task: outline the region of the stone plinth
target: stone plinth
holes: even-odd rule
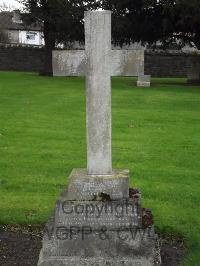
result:
[[[129,170],[113,170],[111,175],[97,175],[99,176],[88,175],[86,169],[74,169],[71,174],[69,178],[69,184],[67,198],[69,200],[77,200],[75,201],[84,200],[95,200],[102,193],[109,195],[110,199],[113,200],[121,199],[129,197],[129,193],[128,189],[129,185]]]
[[[99,230],[99,228],[105,227],[110,230],[114,230],[121,227],[142,227],[142,210],[140,205],[133,199],[122,200],[110,201],[70,201],[67,200],[63,201],[62,199],[57,202],[55,217],[57,226],[73,227],[71,226],[85,227],[89,226],[94,230]]]
[[[104,265],[121,266],[148,266],[157,265],[156,261],[155,237],[153,229],[140,231],[132,230],[113,231],[106,232],[106,236],[104,235],[105,231],[95,231],[91,232],[87,228],[78,230],[75,227],[71,233],[63,228],[61,228],[56,232],[54,232],[52,238],[50,239],[46,236],[43,240],[43,249],[40,255],[39,266],[89,266],[100,266]]]
[[[141,193],[137,190],[129,191],[128,186],[128,180],[129,176],[127,170],[115,170],[113,176],[88,176],[85,169],[75,169],[70,176],[68,189],[63,192],[57,202],[55,210],[53,215],[45,227],[43,242],[43,247],[41,251],[38,266],[99,266],[103,265],[122,266],[148,266],[159,265],[159,253],[156,247],[157,237],[154,231],[154,227],[152,222],[149,223],[149,217],[144,222],[144,217],[147,215],[141,207]],[[114,190],[119,191],[124,190],[123,194],[113,193]],[[82,186],[82,192],[79,196],[80,188]],[[113,181],[115,188],[112,189]],[[103,182],[103,187],[100,182]],[[93,195],[94,191],[97,194]]]

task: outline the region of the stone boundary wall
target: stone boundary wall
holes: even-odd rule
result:
[[[194,56],[193,52],[187,53],[179,51],[156,51],[146,50],[145,53],[145,74],[149,74],[155,77],[186,77],[189,66],[188,63],[188,59]],[[22,71],[39,72],[42,67],[44,59],[44,49],[40,47],[28,47],[4,45],[0,45],[0,70],[11,71]]]
[[[43,48],[17,46],[15,46],[5,45],[7,46],[0,45],[0,70],[11,71],[39,72],[41,70],[43,62],[44,55],[44,51]]]
[[[147,50],[146,52],[145,50],[145,74],[149,74],[153,76],[154,77],[187,77],[187,73],[189,68],[190,68],[189,59],[195,56],[194,52],[171,51],[164,51],[160,50],[156,51]]]

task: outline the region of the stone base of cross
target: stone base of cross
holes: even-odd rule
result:
[[[43,245],[40,255],[38,266],[98,266],[102,265],[119,266],[133,266],[137,265],[146,266],[160,265],[159,250],[156,246],[157,236],[154,231],[152,212],[141,207],[141,193],[136,189],[129,189],[129,170],[116,170],[112,168],[111,135],[111,75],[139,73],[143,67],[143,51],[111,51],[111,11],[87,11],[85,15],[85,27],[86,51],[54,52],[54,73],[56,73],[55,62],[63,62],[58,64],[64,75],[71,73],[73,68],[75,74],[86,75],[87,133],[87,169],[74,169],[69,177],[69,184],[67,189],[62,193],[57,201],[54,213],[46,225],[43,240]]]

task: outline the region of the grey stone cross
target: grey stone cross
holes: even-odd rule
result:
[[[53,53],[53,68],[54,76],[86,76],[86,88],[87,120],[87,163],[88,175],[112,175],[112,163],[111,140],[111,76],[138,76],[144,73],[144,50],[111,50],[111,11],[87,11],[85,14],[85,50],[77,50],[55,51]]]
[[[160,265],[159,252],[156,246],[157,240],[154,230],[154,225],[150,222],[146,228],[143,222],[143,216],[152,218],[150,211],[142,208],[140,192],[134,189],[129,189],[129,170],[112,169],[111,146],[111,76],[126,72],[129,66],[137,72],[140,68],[140,53],[130,54],[136,56],[136,64],[129,64],[129,51],[111,51],[111,12],[107,11],[100,12],[85,12],[85,32],[86,50],[80,52],[85,63],[84,72],[86,76],[87,114],[88,169],[74,169],[68,178],[69,182],[67,189],[62,192],[56,203],[54,213],[46,225],[43,240],[43,245],[37,266],[84,266],[104,265],[127,266],[140,265],[147,266]],[[79,56],[73,51],[62,53],[59,62],[68,57],[67,67],[73,60],[73,53],[77,60]],[[54,72],[56,64],[55,58],[59,58],[57,52],[54,52]],[[63,63],[65,71],[70,72]]]

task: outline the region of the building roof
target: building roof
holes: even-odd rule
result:
[[[37,31],[42,31],[42,26],[40,23],[36,23],[29,25],[24,23],[21,19],[21,15],[19,11],[17,10],[10,12],[0,12],[0,28],[2,28],[6,30],[20,30]]]

